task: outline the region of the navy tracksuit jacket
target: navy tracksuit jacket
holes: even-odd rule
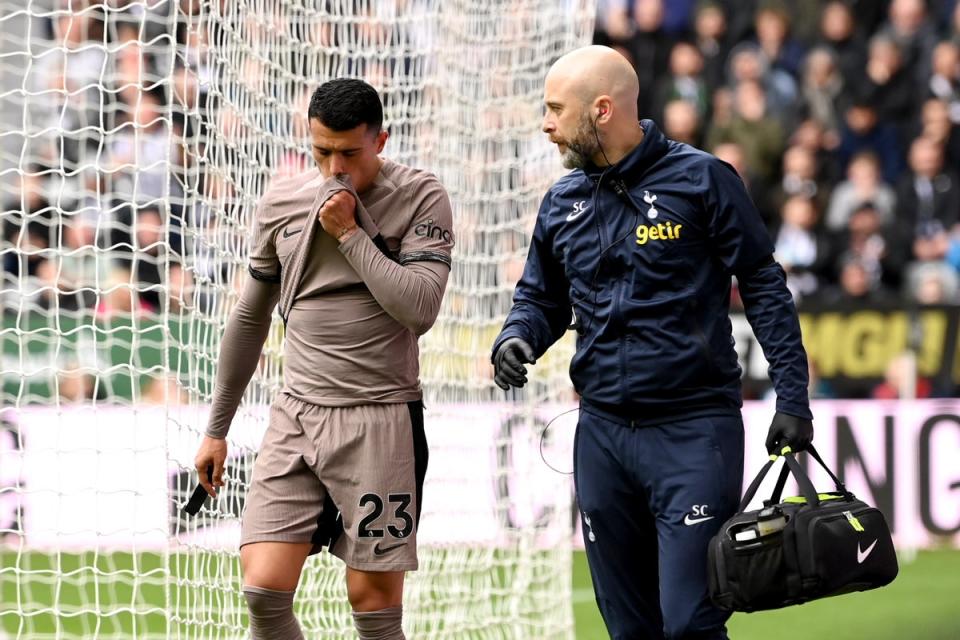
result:
[[[584,516],[584,535],[600,609],[613,638],[725,638],[723,617],[706,600],[706,543],[720,524],[735,511],[742,475],[741,373],[734,348],[729,311],[731,276],[736,276],[747,317],[770,365],[779,411],[810,418],[807,390],[808,372],[796,312],[782,268],[772,260],[773,244],[736,171],[712,155],[665,138],[652,121],[643,120],[644,140],[615,166],[574,171],[554,183],[541,204],[523,276],[516,288],[513,306],[492,351],[511,336],[527,340],[539,358],[570,326],[572,309],[579,337],[569,373],[582,402],[575,461],[578,500]]]

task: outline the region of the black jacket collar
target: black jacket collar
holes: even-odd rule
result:
[[[618,178],[632,184],[639,180],[647,170],[651,166],[668,152],[669,142],[652,120],[644,119],[639,122],[644,134],[642,141],[631,151],[612,167],[604,181]],[[584,169],[585,174],[592,180],[598,180],[607,168],[589,163]]]

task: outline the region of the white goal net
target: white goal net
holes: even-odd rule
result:
[[[435,172],[452,195],[457,241],[453,273],[439,321],[420,342],[430,456],[421,526],[421,570],[407,577],[405,629],[414,638],[565,638],[573,635],[570,586],[571,482],[544,467],[538,449],[563,470],[570,470],[568,428],[552,429],[541,445],[542,427],[571,401],[563,345],[537,366],[528,389],[508,400],[491,382],[489,347],[511,303],[540,198],[562,167],[540,128],[543,77],[559,54],[590,41],[595,11],[592,0],[0,0],[0,320],[0,639],[246,638],[237,545],[239,518],[269,403],[282,382],[282,324],[276,322],[231,433],[226,489],[193,519],[179,513],[193,485],[192,458],[205,424],[222,332],[245,273],[246,240],[255,203],[273,178],[309,167],[306,106],[314,87],[333,76],[361,77],[380,90],[391,135],[384,155]],[[341,565],[324,552],[308,562],[297,596],[297,611],[308,638],[353,637]]]

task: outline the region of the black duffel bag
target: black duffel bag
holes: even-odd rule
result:
[[[725,523],[710,543],[708,568],[711,600],[723,610],[748,612],[779,608],[816,599],[880,587],[890,583],[898,573],[897,559],[889,528],[883,514],[850,493],[811,446],[808,453],[830,474],[837,491],[818,494],[809,478],[788,448],[783,451],[784,465],[772,496],[760,510],[745,511],[766,475],[779,456],[772,456],[745,492],[737,513]],[[789,472],[793,474],[803,496],[779,500]]]

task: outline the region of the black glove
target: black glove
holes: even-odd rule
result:
[[[523,339],[514,337],[506,340],[499,346],[494,357],[494,382],[502,389],[506,391],[512,386],[520,389],[527,381],[525,364],[535,364],[535,355],[531,346]]]
[[[803,451],[811,444],[814,433],[812,421],[807,419],[780,412],[776,412],[769,429],[765,444],[769,453],[779,452],[785,446],[789,446],[794,452]]]

